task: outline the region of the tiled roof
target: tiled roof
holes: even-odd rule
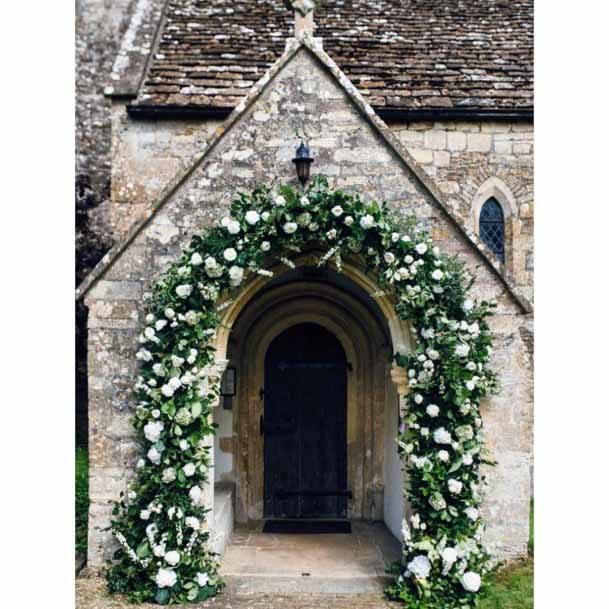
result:
[[[429,110],[530,111],[533,107],[533,0],[325,0],[315,15],[315,36],[323,39],[324,48],[376,109]],[[286,38],[293,35],[293,14],[286,9],[282,0],[168,0],[158,45],[134,105],[232,108],[239,103],[248,90],[284,52]]]

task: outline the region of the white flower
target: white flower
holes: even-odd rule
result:
[[[150,313],[146,315],[145,320],[147,323],[151,323],[153,322],[155,318],[153,314],[151,313]]]
[[[440,355],[438,351],[430,348],[428,349],[427,350],[427,354],[430,359],[435,361],[439,359]]]
[[[430,573],[431,569],[431,564],[427,556],[423,555],[417,555],[407,566],[407,570],[414,575],[415,578],[419,579],[423,579],[428,577]]]
[[[395,260],[395,255],[391,252],[386,252],[384,255],[384,259],[386,263],[390,264],[394,262]]]
[[[434,431],[434,441],[439,444],[451,444],[452,442],[451,435],[445,428],[441,427]]]
[[[424,437],[428,437],[429,435],[429,429],[426,427],[421,427],[420,432],[420,434]]]
[[[160,319],[155,323],[155,327],[156,331],[159,331],[163,329],[167,324],[168,323],[166,319]]]
[[[265,252],[269,251],[271,247],[271,245],[269,241],[263,241],[261,244],[261,250]]]
[[[375,221],[373,216],[369,214],[365,214],[360,220],[360,226],[364,229],[366,230],[371,228],[375,226]]]
[[[176,477],[176,472],[174,468],[170,467],[169,468],[165,468],[162,473],[162,481],[167,484],[171,483],[171,482],[175,481]]]
[[[160,463],[161,458],[161,454],[157,449],[157,448],[153,446],[149,450],[147,454],[148,459],[154,464],[157,465]]]
[[[247,223],[251,225],[255,225],[260,219],[260,216],[257,211],[253,210],[249,210],[245,215],[245,219]]]
[[[139,360],[145,361],[149,361],[152,359],[152,355],[148,350],[144,349],[140,349],[136,354],[136,358]]]
[[[175,368],[179,367],[184,363],[184,359],[178,356],[174,355],[172,355],[170,359],[171,359],[172,364]]]
[[[224,250],[223,255],[224,259],[230,262],[234,261],[237,257],[237,253],[235,249],[231,247]]]
[[[338,205],[336,205],[331,209],[331,213],[336,217],[339,217],[341,214],[342,216],[343,211],[342,207]]]
[[[153,443],[158,441],[162,432],[164,428],[164,424],[159,421],[151,421],[144,426],[144,434],[147,440]]]
[[[418,243],[415,248],[418,254],[422,255],[426,253],[428,249],[427,245],[424,243]]]
[[[145,509],[140,511],[140,519],[147,521],[150,517],[150,510]]]
[[[164,312],[165,316],[169,319],[173,319],[175,316],[175,311],[171,308],[166,308]]]
[[[189,448],[189,444],[187,440],[183,439],[179,441],[179,446],[180,450],[184,451],[188,449]]]
[[[446,508],[446,501],[440,493],[436,492],[432,494],[429,500],[430,505],[436,510],[442,510]]]
[[[172,587],[174,586],[177,580],[177,576],[174,570],[161,568],[155,577],[155,582],[159,588]]]
[[[463,460],[462,460],[464,465],[470,465],[473,463],[473,459],[472,455],[468,453],[463,456]]]
[[[165,561],[170,565],[173,566],[177,565],[180,559],[180,553],[177,551],[174,550],[167,552],[164,557]]]
[[[469,345],[468,345],[464,343],[459,343],[455,348],[455,352],[457,356],[462,357],[466,357],[469,355],[470,349]]]
[[[189,354],[187,358],[187,362],[191,365],[195,363],[198,353],[197,349],[191,348]]]
[[[229,233],[235,235],[233,234],[238,234],[240,231],[240,227],[239,223],[235,220],[229,220],[226,227]]]
[[[185,522],[186,526],[194,530],[198,530],[200,527],[200,522],[196,517],[190,516],[185,519]]]
[[[197,505],[201,505],[201,504],[203,497],[203,493],[202,489],[198,486],[195,486],[190,489],[189,494],[191,500],[193,504]]]
[[[187,463],[183,468],[183,470],[184,474],[188,477],[193,476],[196,470],[194,463]]]
[[[444,450],[440,450],[438,453],[438,458],[443,462],[448,462],[450,458],[448,451]]]
[[[244,274],[244,268],[234,265],[229,270],[230,285],[234,286],[238,286],[242,282]]]
[[[473,301],[470,299],[466,299],[463,303],[462,307],[464,311],[468,312],[472,310],[474,305]]]
[[[304,196],[300,198],[300,205],[305,207],[309,205],[310,201],[309,200],[306,196]]]
[[[415,393],[414,399],[415,403],[420,405],[423,401],[423,397],[422,395],[417,393],[416,395]]]
[[[287,222],[283,225],[283,229],[285,233],[290,234],[294,233],[297,229],[297,224],[294,222]]]
[[[344,222],[347,226],[351,226],[353,224],[354,220],[352,216],[349,215],[344,218]]]
[[[458,557],[458,553],[456,549],[452,547],[445,547],[440,554],[443,560],[448,565],[452,565],[457,561]]]
[[[480,589],[481,583],[481,578],[479,574],[475,572],[469,571],[464,574],[462,578],[462,584],[464,589],[470,592],[476,592]]]
[[[434,280],[439,281],[443,278],[444,274],[440,269],[437,269],[433,271],[432,275],[431,275]]]
[[[200,587],[206,587],[209,581],[209,577],[208,574],[200,572],[196,574],[195,579],[197,583]]]
[[[275,206],[276,205],[281,207],[286,205],[286,199],[281,195],[276,195],[274,199]]]
[[[136,467],[138,469],[140,469],[145,466],[145,463],[144,459],[141,458],[137,460]]]
[[[199,266],[203,261],[202,257],[199,253],[195,252],[191,257],[190,261],[193,266]]]
[[[270,218],[271,216],[269,212],[268,211],[264,211],[263,213],[262,211],[261,217],[264,222],[267,222]]]
[[[454,494],[460,494],[462,490],[463,486],[462,482],[455,479],[449,479],[448,482],[448,487],[450,492]]]
[[[188,284],[181,284],[183,285],[178,285],[175,290],[177,295],[182,298],[186,298],[191,295],[193,289],[192,285]]]
[[[198,319],[198,313],[193,310],[189,310],[184,316],[185,321],[190,325],[194,325],[197,323]]]
[[[479,513],[478,509],[477,509],[473,507],[467,507],[464,512],[469,519],[473,521],[477,520],[478,519]]]
[[[434,404],[429,404],[426,409],[427,414],[431,417],[437,417],[439,413],[440,410],[438,406]]]
[[[147,339],[151,339],[155,338],[155,332],[154,328],[150,327],[146,327],[144,331],[144,335]]]
[[[420,516],[417,512],[417,514],[415,514],[410,518],[412,525],[415,529],[418,529],[419,528],[421,523],[420,520]]]
[[[325,233],[328,239],[332,240],[336,238],[337,234],[337,229],[331,229]]]
[[[309,230],[313,232],[318,230],[319,226],[319,224],[315,222],[311,222],[309,226]]]
[[[466,387],[469,391],[473,391],[475,388],[475,382],[472,380],[470,380],[466,382]]]

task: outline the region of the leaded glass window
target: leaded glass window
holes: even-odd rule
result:
[[[503,212],[501,206],[495,198],[489,198],[483,205],[480,213],[479,224],[480,237],[485,244],[490,248],[503,263],[505,262],[505,226]]]

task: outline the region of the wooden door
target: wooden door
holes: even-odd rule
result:
[[[341,344],[334,335],[319,325],[307,323],[294,326],[281,334],[270,344],[265,361],[264,413],[261,430],[264,434],[264,516],[280,518],[345,518],[347,513],[347,455],[346,432],[347,390],[347,361]]]

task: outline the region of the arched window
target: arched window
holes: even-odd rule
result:
[[[505,225],[503,211],[501,206],[495,198],[491,196],[483,205],[480,212],[479,221],[479,233],[482,240],[496,255],[504,264],[505,260]]]

